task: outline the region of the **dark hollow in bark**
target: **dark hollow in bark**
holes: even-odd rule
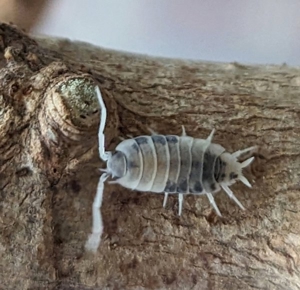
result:
[[[300,187],[299,183],[300,163],[299,135],[300,131],[300,110],[299,103],[300,69],[286,66],[248,66],[235,63],[213,63],[154,58],[103,49],[87,44],[52,38],[31,38],[13,27],[1,23],[0,29],[0,279],[2,289],[300,289],[299,265],[300,261]],[[99,123],[99,107],[93,90],[96,83],[100,86],[108,109],[108,119],[106,128],[107,148],[112,151],[122,136],[148,134],[147,127],[164,134],[181,134],[181,125],[185,125],[188,135],[205,139],[213,127],[217,130],[214,140],[230,152],[258,144],[255,161],[246,172],[246,176],[254,186],[251,190],[240,183],[230,187],[247,210],[243,211],[222,191],[214,197],[224,217],[217,217],[205,196],[189,196],[185,198],[182,217],[177,216],[177,196],[170,196],[166,210],[162,208],[163,195],[130,191],[115,185],[106,185],[102,209],[105,229],[97,255],[85,254],[83,247],[91,228],[91,210],[99,175],[98,167],[103,167],[97,152],[97,131]]]

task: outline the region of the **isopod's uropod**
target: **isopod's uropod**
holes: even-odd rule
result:
[[[101,118],[98,136],[100,158],[107,163],[107,169],[102,169],[103,173],[100,177],[93,205],[93,225],[92,232],[86,244],[86,250],[97,251],[103,230],[103,224],[100,210],[105,182],[109,176],[116,179],[112,182],[133,190],[146,191],[165,194],[163,204],[164,208],[167,201],[168,194],[178,194],[179,206],[179,216],[182,213],[183,194],[206,195],[217,214],[222,216],[214,200],[213,194],[223,189],[230,198],[234,200],[239,207],[244,210],[243,206],[228,187],[239,180],[251,188],[250,182],[242,175],[242,169],[246,167],[253,161],[254,156],[241,163],[237,161],[238,157],[243,154],[252,151],[255,147],[239,150],[230,154],[220,145],[212,143],[214,129],[207,139],[200,139],[187,136],[183,127],[182,136],[168,135],[160,135],[153,132],[151,136],[140,136],[125,140],[118,144],[114,152],[106,151],[104,146],[105,140],[104,131],[107,112],[100,90],[96,86],[96,92],[101,110]]]

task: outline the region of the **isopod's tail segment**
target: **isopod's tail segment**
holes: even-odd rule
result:
[[[241,168],[245,168],[246,167],[252,163],[254,159],[254,157],[251,157],[240,164]],[[250,188],[252,187],[250,183],[245,176],[242,175],[242,172],[241,175],[239,177],[240,181],[244,183],[244,184]]]
[[[257,149],[257,146],[253,146],[242,150],[238,150],[231,155],[237,159],[241,156],[241,155],[253,152]],[[252,163],[254,159],[254,157],[252,157],[248,159],[241,163],[240,164],[241,172],[242,170],[242,169],[246,167]],[[239,180],[244,183],[244,184],[250,188],[252,187],[249,181],[244,177],[242,173],[239,176]]]
[[[93,219],[92,232],[89,237],[85,245],[85,248],[87,251],[96,252],[99,246],[101,240],[101,236],[103,231],[103,223],[101,213],[101,208],[103,196],[104,187],[104,183],[110,175],[106,173],[103,173],[100,178],[98,184],[97,188],[97,192],[93,203]]]
[[[255,151],[257,148],[257,146],[253,146],[242,150],[239,150],[233,153],[232,156],[236,158],[240,157],[241,155]]]
[[[234,200],[237,205],[243,210],[245,210],[244,206],[243,206],[233,193],[229,187],[225,185],[221,185],[221,186],[225,192],[226,192],[230,199]]]
[[[105,151],[105,138],[104,131],[106,123],[107,113],[107,111],[103,100],[102,95],[98,86],[96,86],[95,90],[101,110],[101,117],[98,135],[99,153],[100,157],[103,161],[107,161],[110,157],[111,156],[111,152],[109,152]]]

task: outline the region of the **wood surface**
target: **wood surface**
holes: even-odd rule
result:
[[[300,137],[300,69],[282,65],[245,65],[237,63],[217,63],[157,58],[114,51],[63,39],[30,37],[11,25],[0,24],[0,289],[266,289],[300,289],[299,267],[300,263]],[[177,196],[170,196],[166,209],[162,209],[163,195],[130,191],[116,185],[106,185],[102,209],[105,231],[98,251],[95,255],[84,252],[84,245],[91,229],[92,205],[100,172],[98,168],[106,166],[98,157],[97,136],[100,113],[94,90],[95,83],[100,86],[108,111],[108,119],[105,133],[107,149],[113,150],[122,137],[148,134],[147,127],[164,134],[181,134],[181,125],[185,125],[188,135],[205,139],[212,129],[216,129],[214,142],[223,145],[230,153],[256,144],[255,161],[244,173],[254,187],[250,190],[240,182],[230,187],[247,210],[243,211],[223,192],[216,194],[215,198],[223,217],[217,217],[205,196],[189,196],[185,198],[182,217],[177,216]]]

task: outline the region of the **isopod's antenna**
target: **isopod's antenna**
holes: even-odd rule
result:
[[[103,100],[102,95],[98,86],[97,85],[95,89],[101,110],[101,117],[98,135],[99,153],[100,157],[103,161],[107,161],[111,156],[111,152],[107,151],[105,151],[105,138],[104,131],[106,123],[107,113],[107,111]]]
[[[86,250],[96,252],[100,243],[103,230],[103,223],[100,209],[102,204],[103,195],[104,187],[104,182],[109,178],[109,173],[104,170],[104,172],[101,176],[98,183],[96,195],[94,199],[92,212],[93,214],[93,221],[92,232],[89,237],[85,245]],[[107,112],[100,90],[97,85],[95,89],[101,110],[101,116],[98,134],[98,139],[99,153],[100,157],[103,161],[107,161],[111,156],[111,152],[105,150],[105,138],[104,131],[106,123]]]
[[[100,243],[101,239],[101,236],[103,232],[103,223],[100,209],[102,204],[104,187],[104,183],[110,175],[106,173],[103,173],[100,178],[98,183],[96,196],[95,197],[93,204],[92,213],[93,211],[93,221],[92,232],[89,237],[85,245],[85,249],[92,252],[96,252]]]

